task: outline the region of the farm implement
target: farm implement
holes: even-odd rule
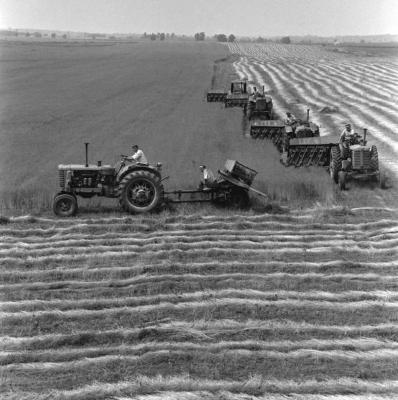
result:
[[[346,184],[348,180],[376,180],[382,188],[385,185],[384,178],[380,173],[377,147],[374,145],[368,147],[366,137],[368,129],[364,129],[364,134],[363,138],[357,134],[349,136],[345,142],[339,144],[339,138],[331,135],[320,137],[298,138],[291,139],[284,143],[284,149],[281,157],[281,161],[284,165],[289,166],[301,167],[306,166],[316,166],[327,167],[332,179],[339,187],[342,190],[346,189]]]
[[[243,80],[237,80],[231,82],[230,88],[227,92],[220,90],[216,90],[207,92],[207,102],[224,102],[225,107],[239,107],[246,108],[249,100],[249,95],[247,85],[247,81]]]
[[[165,192],[162,182],[166,179],[161,176],[161,164],[152,165],[137,163],[130,163],[125,156],[113,167],[109,165],[103,165],[100,161],[95,165],[89,165],[88,160],[88,143],[86,143],[86,163],[82,165],[58,165],[60,192],[55,195],[53,203],[53,210],[56,215],[66,217],[75,215],[78,209],[77,197],[88,198],[99,196],[110,198],[117,198],[121,207],[129,213],[141,213],[158,209],[163,203],[211,202],[236,208],[245,208],[249,206],[249,190],[265,197],[267,195],[251,187],[256,171],[234,160],[227,160],[224,169],[219,171],[217,179],[210,186],[204,186],[196,190],[180,190]]]
[[[307,110],[307,118],[305,121],[301,120],[295,120],[294,122],[289,124],[285,121],[281,120],[256,120],[251,123],[250,132],[251,137],[257,139],[270,139],[280,152],[282,152],[284,147],[286,147],[290,140],[297,138],[319,137],[319,127],[315,124],[309,121],[309,110]]]

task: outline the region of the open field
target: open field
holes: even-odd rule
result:
[[[309,105],[324,133],[331,133],[349,116],[357,126],[368,125],[394,181],[396,169],[396,65],[393,58],[366,63],[358,56],[325,51],[316,47],[235,45],[230,47],[207,43],[138,43],[103,45],[29,43],[1,44],[0,156],[2,201],[0,224],[0,393],[5,400],[106,400],[214,399],[247,400],[296,398],[305,400],[388,399],[398,396],[398,244],[397,185],[385,191],[368,185],[354,185],[345,193],[338,192],[323,169],[287,169],[279,164],[279,154],[269,143],[248,138],[241,110],[205,103],[204,94],[208,87],[225,87],[234,76],[246,77],[254,84],[264,84],[280,114],[287,108],[299,114]],[[49,219],[49,196],[56,187],[57,163],[84,162],[83,141],[92,142],[90,159],[113,162],[135,142],[141,144],[150,160],[164,162],[164,175],[171,175],[167,187],[196,187],[199,164],[205,163],[215,170],[228,158],[234,158],[260,171],[255,185],[268,192],[278,214],[264,214],[264,206],[239,214],[212,206],[182,207],[148,215],[127,216],[92,202],[74,219]],[[5,217],[31,209],[39,211],[40,216]],[[282,210],[278,204],[289,205],[292,211]],[[336,106],[332,114],[321,111]],[[10,204],[19,209],[4,210]]]
[[[369,142],[377,144],[384,165],[397,176],[398,172],[398,142],[397,138],[398,126],[398,58],[395,47],[388,55],[369,52],[357,52],[352,49],[342,49],[337,47],[331,52],[320,46],[233,43],[229,46],[232,53],[241,55],[240,59],[235,64],[235,68],[240,77],[259,85],[263,85],[272,98],[280,115],[284,115],[285,110],[292,110],[295,114],[304,116],[307,107],[311,109],[313,120],[321,126],[321,134],[339,134],[345,122],[352,122],[357,132],[362,134],[362,128],[369,128]]]
[[[351,395],[354,399],[391,398],[398,395],[398,336],[397,213],[386,210],[319,209],[279,215],[223,214],[208,216],[164,213],[156,216],[56,220],[41,218],[15,218],[3,221],[0,230],[0,285],[1,305],[0,352],[1,390],[3,399],[221,399],[282,399],[285,394],[300,399],[340,399],[339,395]]]
[[[375,77],[377,67],[365,68],[357,63],[357,56],[350,56],[351,70],[358,69],[357,81],[369,82],[369,89],[354,85],[347,76],[350,69],[327,60],[346,60],[347,55],[338,55],[310,46],[266,47],[237,44],[229,49],[222,44],[185,42],[171,43],[156,43],[140,42],[119,44],[20,42],[0,44],[0,128],[0,193],[2,213],[29,212],[46,212],[57,189],[57,164],[62,163],[84,163],[84,141],[91,142],[90,160],[114,164],[121,153],[129,153],[131,144],[138,142],[142,146],[150,161],[163,163],[168,188],[195,188],[199,179],[198,165],[205,163],[215,171],[222,166],[227,158],[235,158],[260,172],[254,184],[267,192],[274,201],[294,207],[307,207],[317,203],[327,204],[393,206],[396,202],[396,188],[385,191],[366,185],[354,185],[350,192],[338,194],[323,169],[286,169],[280,165],[278,152],[266,142],[254,141],[244,135],[247,128],[240,109],[225,109],[220,105],[206,103],[203,96],[209,87],[225,87],[236,75],[247,77],[254,83],[264,82],[280,114],[286,108],[302,112],[310,104],[315,121],[320,122],[325,133],[330,132],[345,119],[349,110],[354,110],[353,121],[357,126],[369,123],[372,133],[379,132],[377,138],[384,162],[393,168],[396,143],[392,133],[397,126],[393,102],[396,88],[394,60],[390,58],[384,70]],[[338,107],[338,111],[332,114],[319,111],[324,106]],[[321,62],[320,53],[326,60],[319,69],[315,63]],[[352,97],[361,98],[360,103],[352,104]],[[379,89],[378,80],[384,84]]]

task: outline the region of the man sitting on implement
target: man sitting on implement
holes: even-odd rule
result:
[[[199,167],[203,175],[203,182],[202,180],[199,186],[200,189],[203,189],[215,187],[216,183],[216,180],[214,175],[212,171],[204,165],[202,165]]]

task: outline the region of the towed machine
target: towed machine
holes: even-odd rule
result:
[[[331,178],[339,187],[343,191],[346,187],[346,182],[351,179],[362,180],[374,180],[378,182],[382,188],[385,184],[385,177],[380,173],[377,148],[375,145],[369,146],[366,139],[367,130],[365,127],[363,138],[357,134],[351,135],[345,143],[340,147],[339,136],[328,135],[319,137],[301,138],[290,139],[285,145],[281,158],[281,162],[286,166],[293,166],[297,167],[310,166],[319,166],[328,168]]]
[[[250,205],[249,190],[264,197],[268,196],[250,186],[258,172],[234,160],[227,160],[223,170],[219,170],[217,178],[211,187],[204,187],[194,190],[185,190],[165,191],[162,182],[167,178],[162,178],[161,171],[162,165],[158,163],[153,165],[129,162],[123,154],[120,161],[114,166],[104,165],[99,161],[94,165],[88,163],[88,143],[86,143],[86,164],[58,165],[60,191],[55,196],[53,202],[53,210],[56,215],[66,217],[75,215],[78,209],[77,197],[88,198],[96,196],[118,199],[121,207],[131,214],[148,212],[158,209],[165,203],[211,202],[236,208],[245,208]]]
[[[306,120],[297,119],[292,124],[282,120],[268,120],[262,119],[256,120],[251,123],[250,132],[251,137],[255,139],[267,139],[271,141],[281,153],[284,148],[288,146],[290,140],[298,138],[314,138],[320,136],[319,126],[309,120],[309,109],[307,109],[307,115]]]
[[[220,90],[214,90],[207,92],[206,99],[207,97],[207,102],[223,102],[225,105],[225,107],[239,107],[246,108],[249,100],[248,84],[246,80],[236,80],[231,82],[230,87],[228,91]]]

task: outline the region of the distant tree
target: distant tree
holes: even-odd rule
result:
[[[290,37],[288,36],[284,37],[282,37],[280,41],[282,44],[290,44],[291,42]]]
[[[165,40],[165,33],[160,33],[159,38],[161,41]]]
[[[171,33],[170,37],[172,38],[170,39],[175,39],[176,36],[175,33]]]
[[[236,38],[233,34],[230,34],[228,37],[228,42],[234,42]]]
[[[51,36],[52,39],[55,39],[56,37],[56,33],[52,33]]]
[[[26,37],[30,37],[30,33],[28,32],[26,32],[25,35]]]
[[[224,34],[216,34],[215,37],[217,41],[222,42],[227,42],[228,40],[227,36]]]
[[[67,34],[63,34],[62,37],[63,39],[67,39],[68,38]]]
[[[156,40],[157,36],[155,33],[151,33],[150,38],[152,41]]]
[[[203,32],[199,32],[201,33],[195,33],[194,38],[196,39],[194,40],[200,41],[204,41],[205,39],[205,33]]]
[[[144,38],[146,39],[148,35],[146,34],[148,33],[144,32],[143,37]]]
[[[39,38],[43,37],[41,36],[43,35],[39,32],[34,32],[34,37]]]

